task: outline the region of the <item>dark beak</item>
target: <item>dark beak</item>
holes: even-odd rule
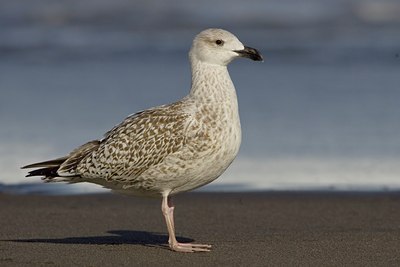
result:
[[[259,51],[253,48],[245,46],[243,50],[235,50],[234,52],[238,53],[239,55],[239,56],[251,59],[255,61],[263,61],[263,57],[262,56],[259,52]]]

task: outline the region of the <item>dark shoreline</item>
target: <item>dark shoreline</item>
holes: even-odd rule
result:
[[[147,199],[106,194],[77,195],[73,196],[16,195],[0,194],[0,266],[189,266],[342,266],[400,266],[400,192],[257,192],[253,193],[189,193],[175,197],[177,238],[184,242],[194,241],[213,244],[213,251],[208,253],[184,254],[171,252],[163,245],[167,240],[166,229],[160,209],[161,201],[157,199]]]

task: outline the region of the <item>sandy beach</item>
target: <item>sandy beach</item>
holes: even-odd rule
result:
[[[178,239],[184,242],[194,241],[213,244],[212,252],[206,253],[184,254],[169,251],[165,244],[167,240],[166,229],[160,209],[160,201],[156,199],[146,199],[106,194],[71,196],[16,195],[0,194],[0,266],[244,266],[400,266],[400,193],[267,193],[190,193],[176,197],[176,223]]]

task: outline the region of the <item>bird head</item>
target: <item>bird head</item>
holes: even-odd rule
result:
[[[255,61],[262,61],[263,59],[260,53],[256,49],[249,47],[243,45],[236,36],[226,30],[211,28],[201,32],[195,37],[189,54],[192,61],[196,60],[199,61],[217,65],[226,66],[234,59],[238,57],[242,57],[251,59]]]

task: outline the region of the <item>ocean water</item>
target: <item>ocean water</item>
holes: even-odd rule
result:
[[[102,190],[96,186],[84,185],[39,185],[40,178],[24,178],[25,172],[18,167],[31,163],[64,155],[77,146],[89,140],[96,139],[128,115],[142,109],[177,100],[187,94],[190,87],[190,72],[187,53],[194,35],[202,29],[211,26],[225,27],[235,33],[246,44],[257,48],[264,54],[265,62],[260,63],[239,59],[231,64],[230,72],[238,93],[243,134],[242,146],[238,158],[221,178],[201,190],[214,191],[279,190],[400,190],[400,104],[400,18],[392,13],[400,8],[400,1],[330,1],[282,1],[278,4],[271,1],[252,1],[247,5],[240,4],[219,16],[218,11],[232,1],[216,1],[214,11],[199,4],[182,2],[167,7],[160,1],[140,2],[116,1],[112,4],[108,1],[64,1],[50,2],[45,0],[26,5],[22,1],[0,2],[0,22],[5,26],[0,29],[0,191],[82,193]]]

